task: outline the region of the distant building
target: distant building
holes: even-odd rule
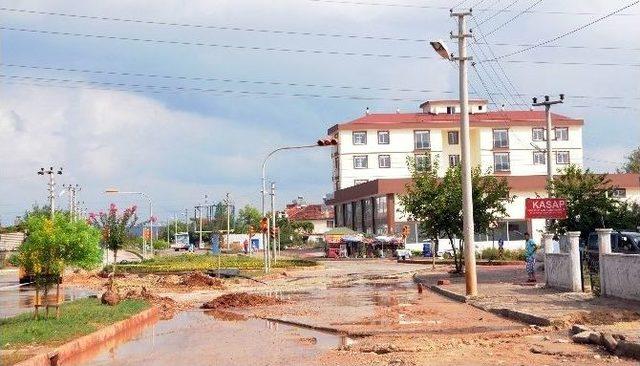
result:
[[[286,205],[285,212],[286,217],[291,221],[307,221],[312,223],[314,227],[313,233],[309,237],[308,241],[318,241],[318,239],[322,238],[323,234],[334,227],[334,212],[333,207],[322,204],[306,204],[302,198],[299,198],[292,203]]]
[[[418,237],[417,222],[409,222],[398,196],[404,192],[411,176],[407,163],[408,158],[415,159],[417,164],[426,168],[437,168],[438,175],[443,177],[448,167],[460,164],[459,103],[456,99],[423,102],[418,113],[367,114],[354,120],[332,126],[327,132],[340,143],[332,149],[334,193],[327,196],[326,203],[334,206],[336,226],[345,226],[370,234],[397,234],[406,223],[412,228],[409,243],[424,239]],[[516,200],[507,206],[509,216],[502,219],[491,236],[477,235],[476,241],[490,243],[501,238],[511,247],[521,246],[524,232],[529,231],[538,242],[545,223],[542,219],[524,220],[524,199],[546,196],[546,127],[544,111],[487,111],[487,100],[470,100],[470,134],[471,164],[498,176],[505,177]],[[553,169],[556,174],[570,164],[583,165],[582,127],[585,121],[553,113]],[[640,200],[640,176],[636,174],[610,174],[611,183],[621,188],[612,194],[624,199]]]

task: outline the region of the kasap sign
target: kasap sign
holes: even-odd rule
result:
[[[566,199],[560,198],[527,198],[525,202],[525,218],[528,219],[540,218],[549,219],[565,219],[567,215]]]

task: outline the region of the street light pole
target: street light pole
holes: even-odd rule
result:
[[[273,262],[275,263],[277,262],[276,243],[276,234],[275,236],[277,225],[276,226],[275,204],[275,182],[271,182],[271,194],[270,192],[271,200],[271,210],[273,229],[273,249],[272,247],[273,255]]]
[[[231,217],[230,210],[230,193],[226,193],[226,200],[225,198],[227,213],[227,231],[226,238],[227,246],[227,250],[230,250],[230,215]]]
[[[55,184],[56,186],[54,175],[62,175],[62,168],[60,168],[56,171],[52,166],[47,171],[43,168],[36,172],[39,175],[45,175],[45,174],[49,175],[48,188],[49,196],[50,216],[53,220],[55,211]]]
[[[261,181],[262,185],[261,195],[261,199],[262,217],[266,217],[266,210],[265,206],[266,194],[266,165],[269,159],[275,154],[280,151],[313,148],[333,146],[338,144],[337,140],[333,139],[329,139],[327,140],[320,140],[315,144],[303,145],[299,145],[289,146],[277,148],[268,153],[264,160],[262,164],[262,177]],[[268,246],[265,246],[264,263],[264,270],[266,274],[268,271]],[[263,233],[263,238],[267,238],[263,241],[264,245],[267,245],[267,240],[269,237],[268,232],[266,236]]]
[[[563,103],[564,99],[564,94],[560,94],[560,99],[558,100],[551,101],[549,96],[545,94],[543,102],[538,102],[536,97],[531,98],[533,101],[532,106],[545,106],[546,130],[546,142],[547,184],[548,196],[551,197],[553,196],[553,174],[552,151],[551,143],[552,139],[552,129],[551,106],[555,104]]]

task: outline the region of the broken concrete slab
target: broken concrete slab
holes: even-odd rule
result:
[[[586,344],[591,343],[591,338],[592,334],[596,334],[599,338],[599,333],[598,333],[591,331],[583,331],[572,336],[572,340],[576,343],[582,343]]]
[[[587,331],[591,331],[591,329],[585,325],[579,324],[574,324],[571,329],[571,333],[572,335]]]
[[[618,342],[612,335],[608,333],[604,333],[601,339],[601,343],[608,351],[612,352],[616,349]]]

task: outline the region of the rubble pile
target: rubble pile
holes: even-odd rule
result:
[[[223,295],[203,304],[200,308],[207,309],[234,308],[239,307],[251,307],[269,305],[275,305],[285,303],[282,300],[272,297],[254,294],[244,293],[233,293],[229,294]]]
[[[220,288],[224,288],[222,281],[218,278],[211,277],[201,272],[193,272],[186,275],[181,276],[181,284],[186,286],[193,287],[204,287],[204,286]]]

